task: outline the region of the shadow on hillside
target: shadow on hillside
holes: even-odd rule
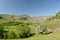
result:
[[[25,35],[25,37],[21,36],[20,38],[22,39],[31,37],[35,35],[36,34],[30,34],[29,36]]]

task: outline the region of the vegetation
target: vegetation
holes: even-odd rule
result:
[[[7,38],[7,39],[10,38],[8,39],[14,38],[12,39],[17,38],[23,38],[31,36],[30,35],[30,28],[28,26],[31,24],[20,22],[8,22],[0,24],[0,27],[2,27],[0,30],[1,34],[0,32],[1,35],[0,36],[3,37],[1,36],[2,34],[4,39]],[[2,30],[2,28],[3,28],[3,29]]]
[[[60,35],[59,37],[60,27],[60,12],[58,12],[55,16],[49,17],[47,20],[47,17],[44,21],[42,18],[42,21],[37,19],[36,21],[34,18],[35,17],[31,17],[27,15],[19,16],[12,15],[4,14],[6,15],[2,14],[0,16],[0,39],[15,39],[26,40],[59,40],[60,38],[59,39]],[[57,30],[58,28],[58,32],[56,32]],[[41,34],[42,34],[42,35],[41,36]],[[55,35],[56,35],[56,36],[55,37]],[[56,39],[54,39],[54,38],[55,38]]]
[[[47,30],[47,29],[45,25],[41,25],[40,28],[40,33],[43,35],[48,33]]]
[[[60,40],[60,33],[51,33],[53,34],[45,35],[39,35],[39,34],[26,39],[19,39],[22,40]],[[17,40],[19,40],[18,38]]]

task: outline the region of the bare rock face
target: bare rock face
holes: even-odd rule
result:
[[[47,29],[48,33],[53,33],[53,30],[48,28]]]
[[[60,32],[60,28],[56,28],[56,30],[55,28],[53,32],[55,32],[53,33]]]

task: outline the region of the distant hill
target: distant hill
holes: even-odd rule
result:
[[[32,17],[34,21],[40,22],[41,21],[48,20],[46,19],[53,17],[51,16],[34,16],[36,17]]]
[[[7,21],[5,20],[10,21],[30,21],[32,18],[30,16],[26,15],[17,15],[19,16],[15,15],[5,14],[0,14],[0,20],[2,20]]]
[[[17,15],[19,16],[15,15],[5,14],[0,14],[0,20],[9,21],[17,21],[30,22],[39,22],[47,19],[51,17],[53,16],[35,16],[31,17],[27,15]]]

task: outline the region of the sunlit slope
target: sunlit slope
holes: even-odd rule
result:
[[[2,22],[6,21],[4,22],[9,21],[21,21],[26,22],[27,21],[31,21],[32,19],[30,16],[26,15],[17,15],[19,16],[15,15],[5,14],[0,14],[0,20],[1,22],[4,21]]]
[[[54,34],[44,35],[39,35],[33,36],[29,38],[23,39],[19,39],[22,40],[60,40],[60,33],[52,33]]]
[[[44,24],[49,28],[53,29],[60,28],[60,12],[59,12],[54,16],[52,17],[47,19],[47,20],[44,21]]]
[[[55,29],[56,28],[60,28],[60,19],[53,19],[55,20],[47,21],[46,20],[45,24],[48,28]]]

